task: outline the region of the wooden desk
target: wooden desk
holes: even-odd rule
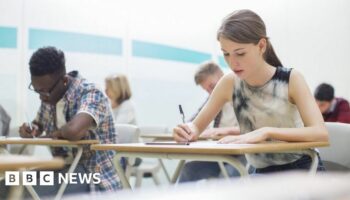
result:
[[[312,165],[310,170],[311,174],[316,172],[318,161],[315,151],[310,149],[311,148],[330,146],[328,142],[303,142],[287,143],[283,142],[275,143],[249,144],[218,144],[214,141],[201,141],[192,143],[189,145],[146,145],[142,143],[124,144],[102,144],[92,145],[90,149],[97,150],[113,150],[117,151],[116,157],[151,157],[156,158],[179,159],[183,161],[177,168],[172,181],[175,183],[186,159],[202,161],[206,161],[225,162],[235,167],[239,172],[242,177],[248,174],[248,173],[244,166],[231,155],[238,155],[252,153],[266,153],[289,152],[302,152],[311,156],[312,160]],[[117,171],[125,188],[131,188],[119,163],[116,164]]]
[[[173,141],[174,139],[171,133],[160,133],[156,134],[158,133],[150,134],[142,134],[141,132],[140,137],[144,139],[149,139],[153,141]],[[200,140],[211,140],[212,138],[200,136],[199,139]]]
[[[64,167],[64,160],[60,158],[46,159],[41,158],[32,156],[12,155],[0,155],[0,172],[10,171],[19,171],[35,169],[59,169]],[[21,197],[23,189],[23,185],[20,185],[15,187],[11,187],[11,188],[8,199],[18,199]],[[40,199],[32,187],[32,186],[28,185],[26,187],[31,195],[32,195],[33,199]]]
[[[0,145],[3,144],[14,144],[33,145],[39,145],[58,146],[75,146],[87,144],[97,144],[100,142],[97,140],[88,140],[70,141],[61,139],[41,138],[29,138],[11,137],[7,137],[5,138],[0,138]]]
[[[12,144],[33,145],[37,145],[58,146],[66,146],[73,147],[77,148],[77,152],[74,159],[67,172],[68,173],[73,173],[77,166],[82,155],[83,151],[83,145],[99,144],[99,140],[89,140],[71,141],[59,139],[43,138],[29,138],[11,137],[7,137],[5,138],[0,138],[0,145],[3,144]],[[66,188],[67,184],[65,182],[61,184],[61,185],[55,198],[56,200],[61,199],[62,196]]]
[[[154,142],[161,141],[174,141],[174,139],[172,133],[149,133],[145,134],[141,133],[140,136],[140,138],[144,139],[142,141],[146,142],[150,141]],[[166,177],[169,182],[170,183],[174,182],[173,178],[170,177],[169,172],[168,172],[162,159],[159,158],[158,160],[164,173]],[[202,141],[203,140],[212,140],[212,138],[199,136],[198,140]],[[220,167],[224,173],[224,177],[226,175],[228,176],[224,167],[222,163],[219,163]],[[182,166],[184,165],[184,161],[180,161],[177,168]]]
[[[38,169],[59,169],[63,167],[64,165],[64,160],[60,158],[47,159],[43,159],[38,157],[31,156],[15,155],[0,155],[0,171],[16,170],[23,169],[29,169],[33,168]]]

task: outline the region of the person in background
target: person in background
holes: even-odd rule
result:
[[[0,106],[0,137],[5,137],[9,135],[9,130],[10,126],[11,118],[10,116],[2,106],[1,104]],[[0,145],[0,154],[4,154],[9,152],[7,152],[7,147],[4,145]]]
[[[25,122],[19,129],[20,136],[26,138],[30,138],[42,136],[45,137],[64,139],[72,141],[90,139],[97,139],[102,144],[110,144],[117,143],[117,134],[115,130],[113,119],[113,115],[109,105],[107,97],[92,83],[81,77],[77,70],[66,73],[65,58],[64,53],[60,50],[51,46],[40,48],[34,52],[29,61],[31,82],[28,88],[39,95],[41,103],[38,113],[31,126]],[[94,151],[90,150],[90,146],[84,146],[83,153],[75,173],[99,173],[100,184],[89,184],[85,182],[76,184],[68,184],[64,194],[73,193],[99,191],[114,191],[122,188],[112,160],[115,154],[115,151]],[[48,196],[56,194],[60,186],[57,181],[57,177],[59,173],[66,173],[68,169],[69,165],[62,170],[55,172],[55,181],[53,186],[34,186],[35,191],[41,196]],[[70,154],[74,157],[76,152],[71,152],[69,148],[56,147],[52,148],[53,156],[69,157]]]
[[[350,123],[350,110],[349,103],[346,99],[334,96],[334,89],[331,85],[326,83],[321,83],[316,89],[314,93],[314,96],[325,121],[328,122],[333,122]]]
[[[218,141],[223,144],[257,143],[276,140],[290,142],[328,141],[328,133],[317,105],[303,77],[297,70],[283,67],[275,52],[267,35],[264,22],[257,14],[250,10],[238,10],[227,16],[223,21],[217,33],[217,38],[220,44],[223,55],[232,72],[224,75],[218,83],[210,96],[209,100],[192,123],[181,124],[173,129],[174,139],[179,142],[195,141],[222,108],[226,102],[232,102],[240,129],[240,135],[228,135]],[[270,153],[246,154],[247,162],[255,168],[255,173],[268,173],[292,170],[309,170],[313,159],[308,154],[301,153]],[[323,163],[319,161],[317,171],[324,171]]]
[[[207,128],[201,135],[201,136],[213,138],[217,138],[228,135],[234,135],[239,134],[239,129],[237,120],[234,111],[232,102],[227,102],[222,109],[214,119],[213,121],[212,128]],[[200,65],[200,66],[196,72],[194,78],[196,85],[200,85],[202,89],[206,91],[210,95],[214,89],[219,80],[223,77],[224,73],[217,64],[211,61],[209,61]],[[196,114],[189,120],[192,121],[198,114],[207,101],[209,97],[208,97],[204,104],[200,108]]]
[[[234,111],[232,102],[226,102],[221,111],[217,115],[213,121],[212,126],[203,131],[203,132],[200,136],[204,137],[213,138],[218,138],[229,135],[236,135],[240,133],[237,120]],[[217,162],[211,162],[193,161],[185,164],[185,165],[181,172],[179,180],[180,183],[186,182],[197,181],[202,179],[215,178],[219,177],[221,170]],[[210,95],[219,81],[224,75],[223,71],[220,68],[217,64],[211,61],[209,61],[200,65],[200,66],[196,72],[194,78],[196,85],[199,85]],[[235,169],[229,165],[225,165],[226,169],[231,177],[239,176],[239,172]],[[239,159],[242,163],[246,163],[245,157],[241,155],[242,156],[235,156],[235,158]],[[196,117],[201,110],[205,104],[203,104],[198,111],[190,120],[191,121]],[[206,103],[208,99],[204,102]]]
[[[134,106],[130,98],[132,95],[130,87],[129,82],[126,76],[121,74],[112,75],[105,78],[105,92],[108,97],[110,101],[114,117],[115,124],[126,124],[137,125],[136,114]],[[121,157],[120,162],[124,170],[126,169],[128,161],[125,157]],[[135,158],[135,162],[131,165],[138,166],[141,164],[142,160],[141,158]]]
[[[114,116],[115,122],[117,124],[131,124],[135,125],[137,124],[135,108],[131,100],[130,99],[132,95],[130,87],[129,82],[126,76],[121,74],[117,74],[119,75],[114,75],[110,76],[105,79],[105,91],[110,101]]]
[[[4,108],[0,105],[0,136],[7,136],[9,135],[9,131],[10,127],[11,118],[10,116]]]

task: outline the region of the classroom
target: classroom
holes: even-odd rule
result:
[[[233,199],[350,199],[350,157],[348,153],[350,138],[350,101],[348,57],[350,50],[350,0],[210,0],[206,1],[186,0],[169,1],[155,0],[0,0],[0,124],[0,199],[129,199]]]

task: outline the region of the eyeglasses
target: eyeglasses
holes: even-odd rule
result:
[[[61,76],[54,84],[47,92],[36,90],[33,86],[31,82],[28,86],[28,89],[37,93],[44,96],[49,97],[50,97],[52,92],[58,84],[59,82],[62,78]]]

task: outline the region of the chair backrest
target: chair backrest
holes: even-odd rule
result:
[[[140,127],[140,132],[143,134],[161,134],[168,133],[170,132],[167,126],[165,125],[148,125],[146,126],[140,126],[139,129]]]
[[[350,156],[349,152],[350,148],[350,124],[339,123],[327,122],[326,124],[329,134],[330,147],[321,148],[319,149],[321,158],[325,161],[326,169],[329,170],[337,170],[336,168],[340,170],[350,170]],[[336,167],[337,166],[335,165],[340,165],[340,168]],[[327,162],[329,166],[327,168]],[[333,169],[332,167],[331,165],[333,165]]]
[[[117,134],[118,134],[118,142],[121,143],[135,143],[139,141],[140,130],[137,126],[129,124],[116,124],[115,126]]]

